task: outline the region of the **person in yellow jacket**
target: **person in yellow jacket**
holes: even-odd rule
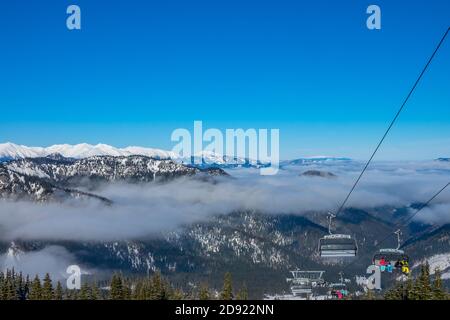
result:
[[[401,267],[402,265],[401,269],[403,274],[408,275],[410,271],[409,266],[409,264],[407,260],[402,260],[401,263]]]

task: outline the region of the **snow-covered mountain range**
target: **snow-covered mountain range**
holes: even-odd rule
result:
[[[221,166],[229,166],[227,165],[241,166],[247,164],[256,165],[256,161],[248,161],[244,159],[230,157],[211,152],[205,151],[190,158],[181,158],[174,152],[158,149],[135,146],[131,146],[123,148],[119,148],[104,144],[93,145],[84,143],[74,145],[66,144],[53,145],[48,147],[30,147],[7,142],[0,145],[0,161],[13,160],[28,158],[34,158],[47,157],[56,155],[60,155],[67,158],[80,159],[98,156],[110,156],[121,157],[135,155],[145,156],[156,159],[171,159],[177,162],[187,164],[199,164],[202,166],[208,166],[212,165]]]
[[[262,167],[268,164],[254,160],[224,155],[208,151],[204,151],[189,158],[182,158],[174,152],[160,149],[135,146],[131,146],[123,148],[119,148],[104,144],[93,145],[84,143],[74,145],[66,144],[53,145],[48,147],[29,147],[8,142],[0,144],[0,162],[10,160],[14,160],[27,158],[54,157],[60,155],[66,158],[81,159],[96,156],[124,156],[137,155],[144,156],[156,159],[171,159],[180,163],[197,165],[203,167],[215,166],[223,168],[242,167]],[[342,161],[349,161],[352,159],[340,157],[318,156],[316,157],[308,157],[285,161],[280,162],[281,166],[310,164],[319,162]]]
[[[157,159],[145,156],[136,155],[124,156],[107,156],[103,155],[79,159],[50,156],[12,160],[0,164],[0,198],[26,198],[38,201],[56,200],[71,197],[91,196],[101,198],[94,195],[79,191],[80,187],[92,188],[95,184],[100,182],[123,181],[135,183],[170,179],[182,176],[197,176],[202,177],[227,175],[221,168],[198,168],[185,165],[169,159]]]
[[[80,264],[93,269],[122,270],[129,272],[146,274],[150,270],[159,270],[175,279],[186,275],[198,282],[205,280],[205,275],[219,283],[224,272],[233,270],[233,276],[239,281],[245,281],[255,296],[260,298],[268,289],[278,292],[284,291],[285,277],[290,269],[299,267],[326,271],[332,281],[341,269],[340,265],[322,261],[318,256],[317,247],[319,240],[326,232],[326,216],[317,212],[311,212],[303,215],[271,214],[261,213],[252,210],[232,212],[213,216],[208,220],[187,224],[172,232],[164,233],[163,238],[125,239],[116,242],[54,241],[19,240],[12,243],[0,240],[0,257],[3,253],[9,259],[32,252],[39,252],[52,245],[63,247],[72,254]],[[190,177],[199,181],[210,185],[222,183],[226,179],[215,176],[227,176],[224,170],[217,168],[200,168],[169,159],[161,159],[170,153],[160,150],[152,154],[150,149],[137,147],[120,149],[104,145],[63,145],[46,148],[32,148],[3,143],[0,147],[0,157],[11,160],[0,163],[0,198],[31,200],[43,204],[47,202],[54,204],[69,199],[71,205],[76,205],[79,200],[87,199],[97,201],[111,209],[118,205],[115,199],[102,197],[97,184],[105,185],[116,181],[142,184],[157,181],[155,189],[172,179]],[[391,215],[392,209],[383,207],[368,211],[348,208],[336,220],[336,228],[347,234],[353,235],[357,239],[360,258],[345,271],[348,276],[361,275],[370,263],[380,235],[389,234],[404,216],[405,208],[395,208],[399,215]],[[450,270],[449,249],[450,225],[436,226],[413,222],[404,231],[405,244],[403,248],[411,257],[413,272],[417,271],[418,262],[428,260],[433,268],[439,267],[443,273],[444,279],[449,279]],[[286,166],[314,166],[307,171],[298,167],[295,175],[328,177],[338,179],[343,176],[314,168],[317,163],[326,164],[335,162],[339,165],[348,165],[349,158],[313,157],[286,162]],[[226,161],[214,154],[207,154],[219,164],[226,165]],[[116,152],[144,153],[150,152],[145,155],[120,155]],[[388,247],[396,243],[394,237],[384,244]],[[310,183],[307,178],[302,183]]]
[[[174,158],[175,154],[169,151],[157,149],[132,146],[124,148],[117,148],[109,145],[103,144],[92,145],[84,143],[74,145],[64,144],[55,145],[47,147],[29,147],[8,142],[6,143],[0,144],[0,159],[15,159],[28,158],[45,157],[54,154],[59,154],[65,157],[78,159],[104,155],[111,156],[121,156],[140,155],[155,158],[163,159]]]

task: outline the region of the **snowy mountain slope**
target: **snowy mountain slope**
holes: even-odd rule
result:
[[[438,254],[430,256],[421,260],[414,264],[413,269],[417,268],[422,264],[426,263],[427,261],[430,267],[430,274],[434,274],[437,269],[441,271],[442,274],[444,279],[450,279],[450,250],[448,253]]]
[[[273,215],[261,214],[251,211],[214,216],[208,221],[187,225],[175,231],[163,234],[159,237],[112,242],[34,241],[19,241],[13,245],[24,253],[39,250],[51,245],[62,246],[72,253],[80,265],[101,270],[121,270],[125,272],[144,274],[157,270],[174,279],[200,281],[206,280],[221,286],[224,272],[231,271],[236,283],[245,282],[252,293],[259,297],[268,292],[282,292],[286,283],[285,278],[289,275],[288,271],[297,268],[313,270],[325,270],[326,281],[337,281],[338,273],[343,270],[348,278],[363,274],[370,263],[380,234],[386,234],[393,226],[375,219],[368,213],[360,213],[360,217],[350,223],[347,218],[337,220],[339,230],[355,235],[360,250],[358,259],[351,264],[331,264],[318,257],[317,246],[319,240],[327,231],[323,224],[305,217],[289,215]],[[439,266],[444,273],[442,277],[446,278],[450,264],[448,249],[448,234],[447,229],[432,234],[404,249],[412,258],[413,266],[427,258],[432,267]],[[11,244],[0,242],[0,253],[11,253]],[[351,217],[359,213],[352,212]],[[443,246],[435,246],[439,242]],[[394,244],[385,243],[389,246]]]
[[[109,204],[112,202],[105,198],[92,194],[74,189],[61,187],[39,177],[35,176],[31,176],[10,170],[4,166],[0,165],[0,198],[14,199],[12,200],[23,199],[30,200],[39,202],[63,200],[69,198],[93,198]]]
[[[171,159],[177,162],[194,166],[201,168],[209,168],[214,167],[226,169],[241,167],[258,168],[265,167],[270,165],[256,160],[225,155],[208,151],[203,151],[188,158],[183,158],[172,152],[163,150],[136,146],[131,146],[123,148],[117,148],[109,145],[103,144],[92,145],[84,143],[73,145],[65,144],[55,145],[47,147],[29,147],[8,142],[0,145],[0,162],[15,159],[46,157],[52,154],[59,154],[67,158],[81,159],[96,156],[123,156],[138,155],[145,156],[157,159]],[[325,163],[330,163],[338,161],[342,162],[351,161],[351,159],[343,157],[315,156],[283,161],[280,163],[280,167]]]
[[[85,178],[100,179],[105,181],[126,180],[134,182],[146,182],[155,180],[159,178],[194,175],[204,173],[208,175],[227,175],[222,170],[202,169],[187,166],[168,159],[164,160],[152,158],[145,156],[134,155],[132,156],[95,156],[76,160],[67,158],[54,160],[54,158],[29,158],[10,161],[2,165],[8,169],[21,174],[48,179],[59,183],[68,181],[72,181],[78,178]]]
[[[8,161],[0,164],[0,197],[27,198],[38,201],[52,200],[59,195],[84,196],[96,196],[89,194],[84,194],[76,189],[83,188],[93,190],[98,182],[122,181],[133,182],[149,182],[157,180],[163,180],[183,176],[199,176],[200,178],[220,175],[228,176],[222,169],[202,169],[191,167],[169,160],[161,160],[143,156],[96,156],[77,160],[75,159],[57,157],[54,155],[50,157],[36,158],[28,158]]]
[[[82,159],[97,156],[107,156],[124,157],[134,155],[144,156],[156,159],[171,159],[178,163],[187,165],[203,169],[214,168],[224,169],[243,168],[260,168],[269,166],[269,163],[261,163],[260,161],[230,156],[220,154],[209,151],[203,151],[190,157],[180,157],[176,154],[170,151],[134,146],[123,148],[116,148],[112,146],[104,144],[91,145],[85,143],[74,145],[64,144],[51,146],[46,148],[38,147],[30,147],[8,143],[0,144],[0,163],[12,160],[31,158],[51,157],[52,156],[78,159]]]
[[[117,148],[109,145],[103,144],[92,145],[84,143],[73,145],[66,144],[54,145],[46,148],[40,147],[30,147],[9,143],[0,144],[0,162],[16,159],[32,158],[47,157],[53,154],[59,154],[67,158],[81,159],[96,156],[124,156],[139,155],[157,159],[172,159],[180,163],[194,165],[205,168],[214,166],[215,167],[229,168],[243,166],[254,166],[259,167],[262,165],[256,161],[246,159],[227,156],[212,152],[204,151],[189,158],[180,158],[174,152],[157,149],[135,146],[131,146],[124,148]]]
[[[171,152],[158,149],[131,146],[126,148],[117,148],[104,144],[91,145],[85,143],[73,145],[66,144],[56,145],[44,148],[42,147],[30,147],[9,143],[0,144],[0,159],[15,159],[28,158],[45,157],[51,154],[60,154],[65,157],[78,159],[101,155],[120,156],[141,155],[161,159],[168,159],[176,156]]]
[[[303,268],[317,270],[326,270],[328,278],[331,282],[343,266],[323,262],[318,256],[317,249],[319,238],[326,234],[327,228],[302,216],[274,215],[261,214],[251,211],[214,216],[208,221],[191,224],[158,237],[128,241],[106,242],[18,242],[19,249],[25,252],[40,250],[49,245],[58,245],[63,246],[76,257],[76,261],[85,267],[106,270],[122,270],[126,272],[145,274],[149,271],[159,270],[170,277],[187,277],[191,280],[202,280],[206,278],[213,283],[221,283],[224,271],[232,271],[237,283],[245,281],[251,291],[260,294],[269,290],[282,291],[286,282],[285,278],[291,268]],[[347,276],[360,273],[366,269],[374,249],[374,237],[363,237],[367,230],[374,229],[379,222],[368,217],[360,224],[348,224],[348,232],[356,235],[362,253],[366,253],[365,257],[357,261],[352,267],[345,270]],[[390,228],[382,223],[376,229],[384,232]],[[7,252],[9,244],[4,244],[2,252]],[[338,219],[339,224],[344,223]]]
[[[18,145],[11,143],[2,143],[4,144],[0,144],[0,158],[11,159],[42,156],[44,153],[44,148],[38,147],[30,147]]]

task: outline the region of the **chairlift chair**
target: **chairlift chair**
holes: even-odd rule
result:
[[[344,280],[342,271],[339,273],[340,277],[340,282],[336,283],[331,283],[329,286],[330,289],[329,294],[334,298],[340,299],[340,296],[343,297],[347,296],[349,293],[347,289],[347,286]]]
[[[306,295],[304,294],[308,295],[312,293],[312,286],[310,282],[308,281],[304,281],[306,282],[300,282],[297,284],[291,286],[290,288],[293,295],[295,296]]]
[[[319,250],[320,256],[325,258],[354,257],[357,255],[357,250],[358,250],[356,241],[351,235],[343,234],[333,234],[331,230],[332,220],[337,216],[329,212],[328,219],[328,232],[330,233],[319,240]]]
[[[321,285],[325,282],[322,277],[324,271],[308,271],[296,270],[291,272],[294,278],[288,278],[287,280],[292,283],[290,288],[294,296],[307,295],[311,294],[314,286]]]
[[[402,232],[398,229],[395,233],[397,236],[397,248],[385,248],[379,249],[377,253],[373,257],[373,264],[380,267],[384,272],[385,267],[390,264],[392,266],[392,270],[399,270],[405,273],[409,273],[409,257],[404,251],[400,249],[401,241],[400,237]]]

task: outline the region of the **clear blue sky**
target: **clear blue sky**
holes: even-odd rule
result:
[[[96,0],[27,0],[29,1],[0,1],[0,141],[43,146],[59,143],[105,143],[117,146],[138,145],[171,149],[170,135],[173,129],[180,127],[191,128],[194,120],[203,120],[206,127],[231,128],[280,128],[282,159],[320,154],[367,158],[440,38],[450,24],[450,0],[337,1],[231,0],[104,1]],[[378,159],[424,159],[450,155],[450,37],[436,57],[379,154]],[[65,27],[66,9],[69,4],[78,4],[82,11],[82,31],[70,31]],[[382,9],[382,30],[373,32],[366,28],[366,7],[377,3]]]

